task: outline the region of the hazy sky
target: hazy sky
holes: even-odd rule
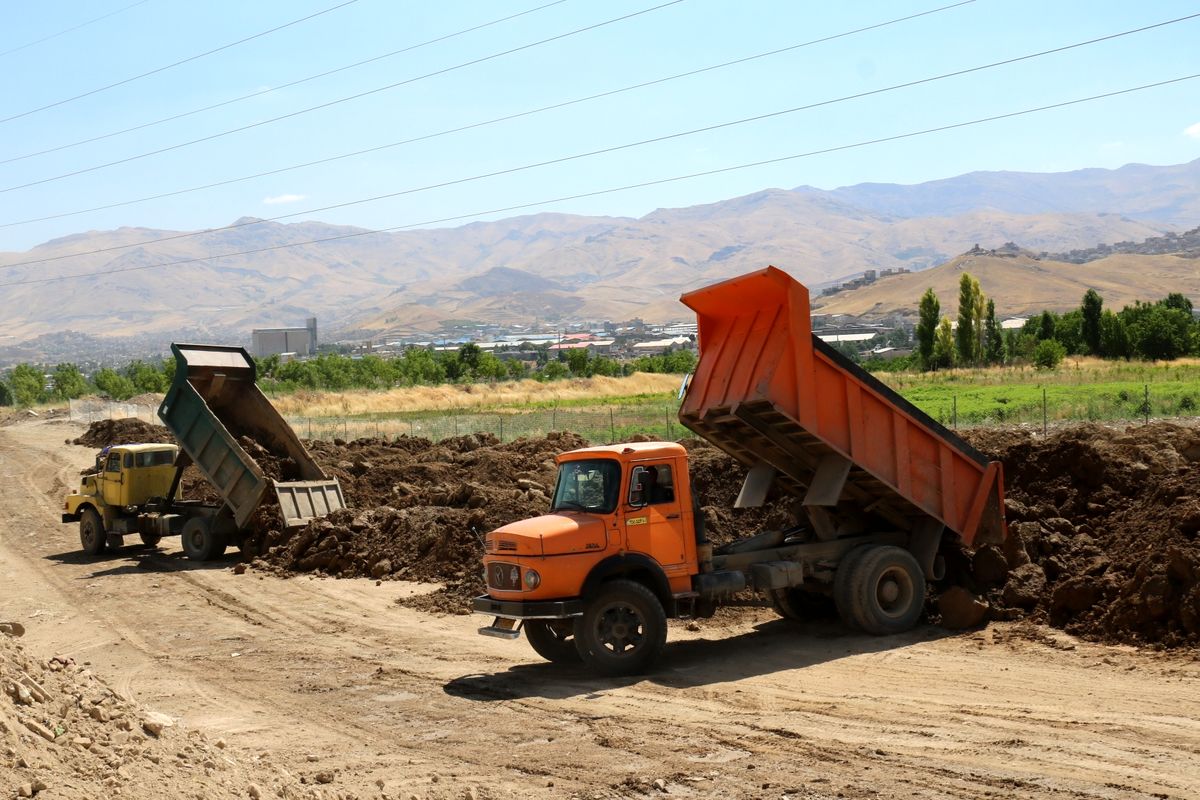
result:
[[[421,136],[636,84],[948,5],[954,0],[851,2],[685,0],[633,18],[350,101],[146,158],[0,194],[0,250],[20,250],[69,233],[122,226],[188,229],[225,225],[242,216],[272,217],[472,176],[749,117],[1032,53],[1196,13],[1196,3],[981,0],[931,15],[712,72],[340,161],[148,202],[29,224],[12,223],[184,189]],[[412,224],[827,148],[1038,106],[1200,72],[1200,18],[984,72],[564,163],[299,217],[374,228]],[[1200,79],[1129,95],[968,128],[685,181],[546,205],[528,210],[639,216],[655,209],[716,201],[768,187],[833,187],[867,181],[912,183],[978,170],[1056,171],[1137,163],[1171,164],[1200,157]],[[550,0],[444,0],[434,3],[359,0],[308,21],[84,98],[0,122],[0,160],[13,159],[229,100],[545,5]],[[7,118],[135,76],[337,5],[339,0],[282,2],[135,0],[50,0],[0,6],[0,118]],[[172,146],[434,72],[656,5],[653,0],[563,1],[533,13],[337,74],[100,141],[0,164],[0,190]]]

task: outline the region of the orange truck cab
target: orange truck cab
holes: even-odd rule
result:
[[[668,617],[709,616],[720,602],[745,589],[763,593],[782,617],[800,618],[812,594],[830,596],[845,624],[879,636],[901,632],[915,626],[924,609],[927,581],[943,578],[942,546],[1001,542],[1005,536],[1002,468],[811,333],[808,289],[783,272],[771,267],[686,294],[681,301],[697,313],[700,357],[681,403],[679,420],[697,435],[729,454],[747,470],[736,507],[761,506],[771,491],[797,499],[805,519],[790,529],[761,531],[715,548],[705,539],[699,505],[691,490],[686,452],[678,443],[650,442],[591,447],[560,454],[551,513],[501,527],[487,535],[483,564],[488,594],[474,599],[473,610],[495,618],[480,634],[517,639],[523,629],[534,650],[550,661],[579,661],[606,675],[632,674],[647,669],[664,649]]]

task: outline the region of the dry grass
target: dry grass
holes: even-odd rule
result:
[[[381,391],[369,390],[342,392],[301,392],[272,398],[272,402],[282,415],[289,417],[335,417],[428,411],[474,410],[543,405],[594,400],[601,403],[612,399],[672,393],[679,388],[681,376],[637,373],[631,376],[616,378],[604,377],[564,380],[543,383],[532,380],[486,384],[426,386]]]

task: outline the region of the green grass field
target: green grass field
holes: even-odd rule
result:
[[[970,426],[1042,422],[1044,408],[1046,420],[1110,421],[1143,419],[1147,411],[1152,418],[1190,416],[1200,414],[1200,360],[1156,364],[1113,362],[1084,359],[1067,361],[1056,371],[1037,371],[1030,368],[995,368],[927,373],[881,373],[877,376],[927,413],[947,425]],[[571,430],[594,442],[607,442],[639,432],[674,440],[688,434],[676,418],[678,403],[675,393],[667,392],[528,402],[503,402],[465,409],[430,408],[401,412],[376,411],[328,416],[287,415],[301,436],[320,438],[413,435],[436,439],[479,431],[492,433],[507,442],[521,436],[540,436],[552,430]]]

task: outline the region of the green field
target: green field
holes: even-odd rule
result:
[[[1042,422],[1044,413],[1046,420],[1110,421],[1189,416],[1200,414],[1200,362],[1193,360],[1169,363],[1105,362],[1087,359],[1066,361],[1057,371],[1039,371],[1029,368],[994,368],[927,373],[880,373],[878,377],[941,423],[958,427]],[[523,436],[540,436],[552,430],[571,430],[594,442],[606,442],[640,433],[671,439],[688,435],[676,419],[677,401],[673,392],[590,399],[576,398],[563,402],[509,403],[468,410],[434,409],[400,413],[386,411],[335,417],[288,417],[301,436],[319,438],[412,435],[436,439],[472,432],[487,432],[507,441]]]

